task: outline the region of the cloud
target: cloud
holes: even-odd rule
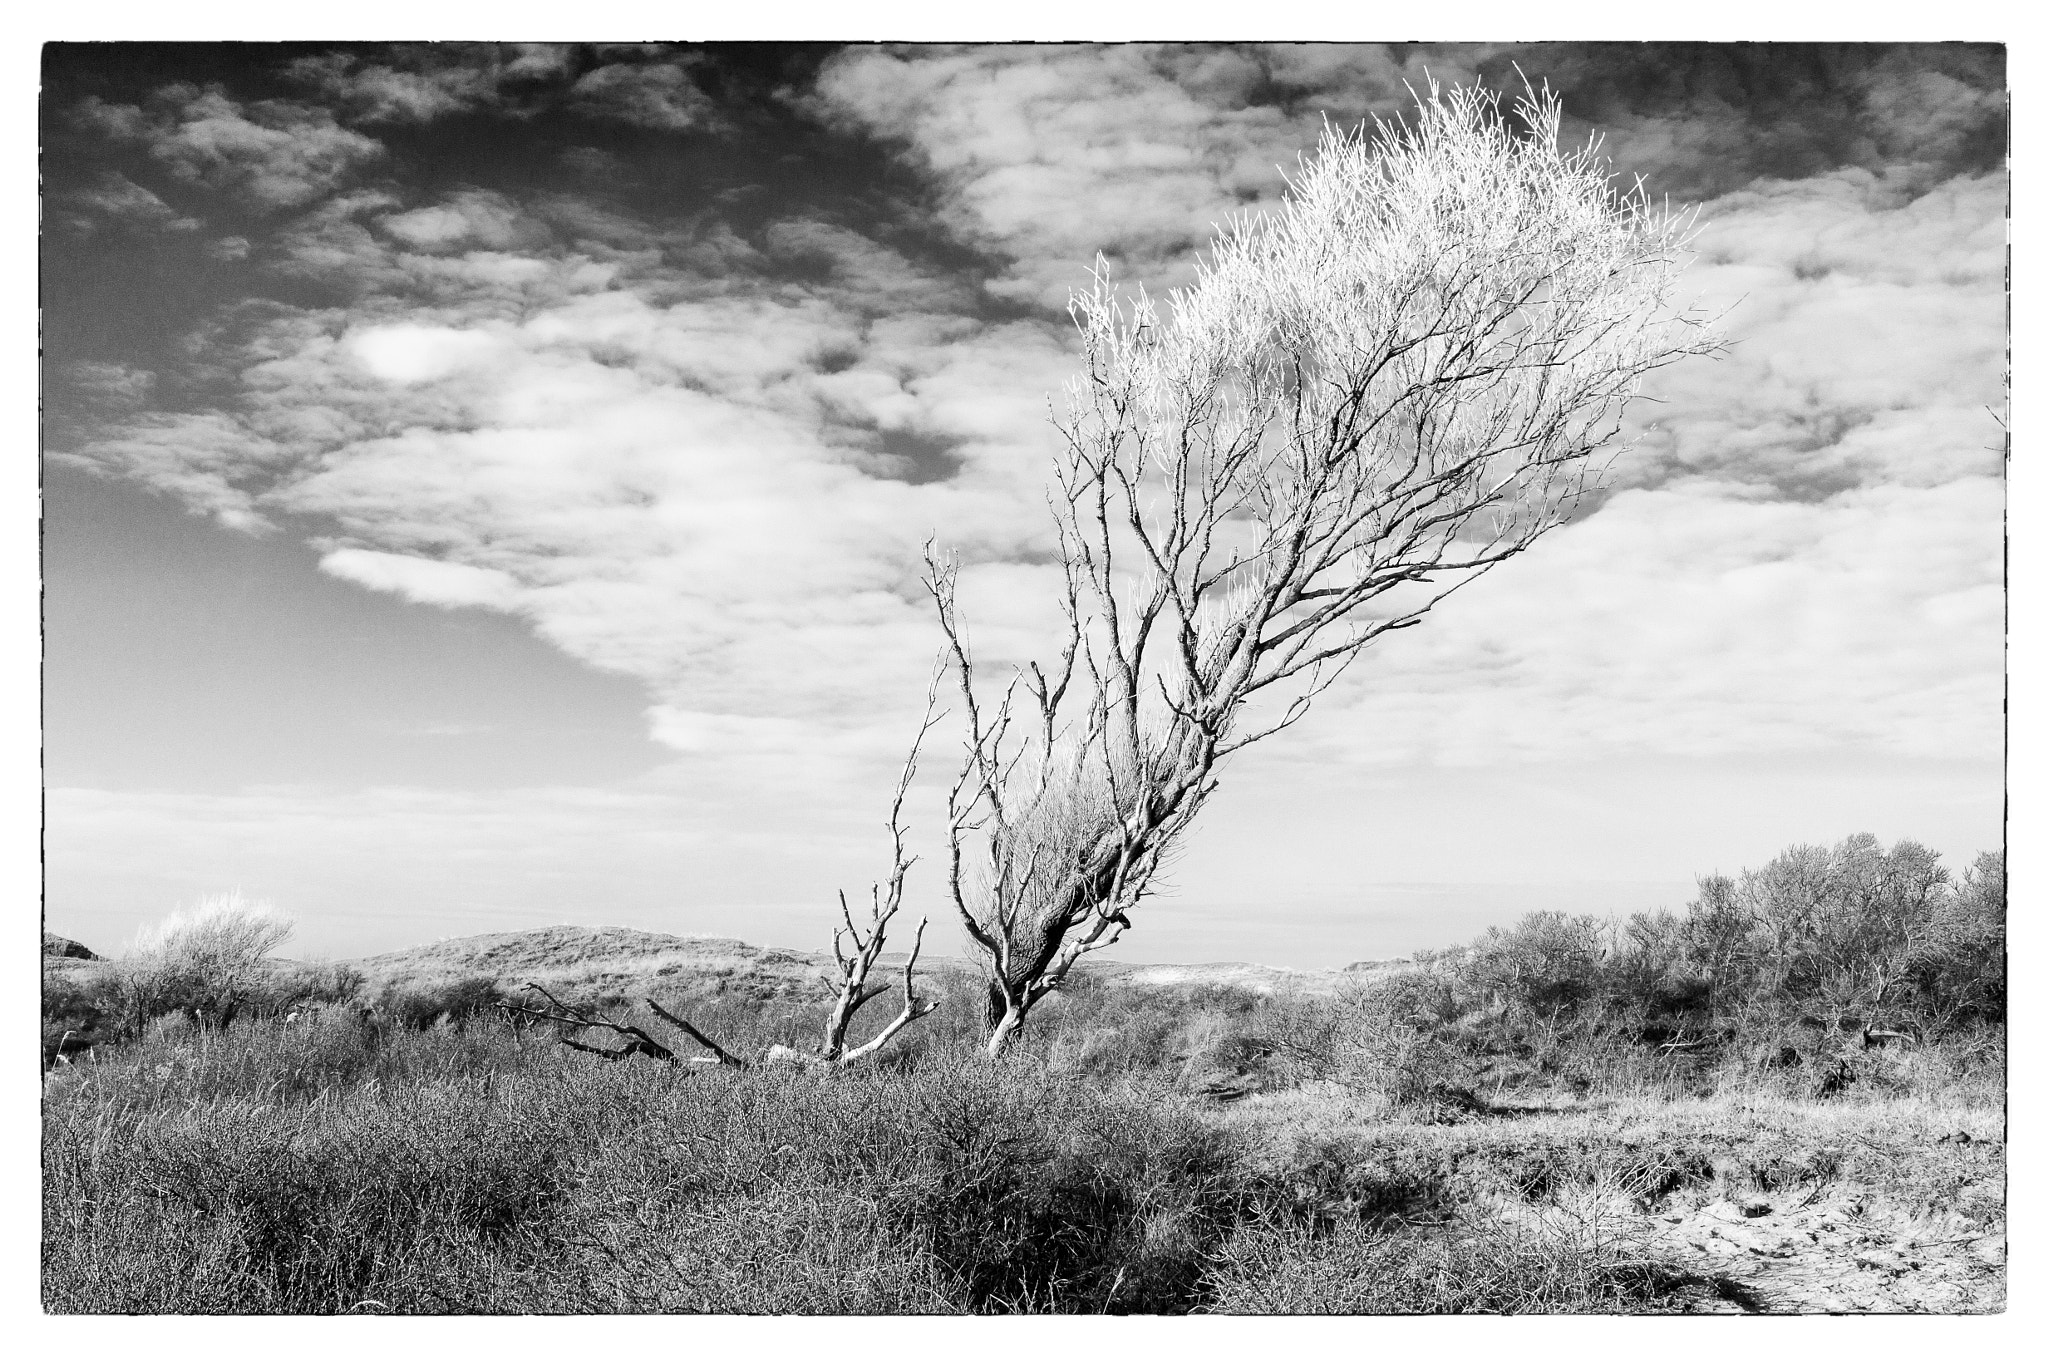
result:
[[[946,190],[941,219],[953,232],[1013,261],[991,291],[1058,309],[1099,250],[1141,276],[1156,277],[1205,239],[1232,209],[1274,195],[1282,182],[1276,164],[1305,143],[1285,115],[1269,107],[1212,107],[1175,82],[1146,49],[1132,46],[1051,50],[990,48],[918,51],[858,48],[833,58],[819,75],[815,104],[827,117],[903,142]]]
[[[1276,202],[1301,153],[1313,150],[1326,116],[1341,126],[1403,114],[1432,77],[1456,83],[1491,48],[1455,46],[1395,53],[1382,45],[1272,45],[853,48],[826,62],[810,105],[828,120],[902,143],[945,192],[940,215],[948,228],[1008,261],[1007,270],[988,286],[997,295],[1061,311],[1099,252],[1123,275],[1160,290],[1191,281],[1193,257],[1234,214]]]
[[[391,48],[394,64],[367,62],[354,54],[338,52],[297,59],[286,66],[286,75],[307,85],[344,110],[354,120],[371,123],[427,123],[435,118],[497,103],[499,70],[473,63],[438,59],[432,48]]]
[[[349,548],[329,552],[320,559],[320,569],[327,574],[354,582],[377,591],[397,594],[410,600],[442,607],[478,606],[510,611],[519,605],[518,581],[500,572],[457,563]]]
[[[233,530],[256,533],[273,530],[248,485],[291,454],[231,415],[219,410],[185,414],[146,413],[96,433],[77,449],[52,449],[51,458],[95,472],[117,474],[169,495]]]
[[[1478,766],[1505,760],[1607,758],[1644,750],[1689,757],[1804,751],[1851,751],[1930,759],[1997,760],[2002,744],[2002,485],[1990,477],[1970,477],[1932,488],[1885,486],[1846,492],[1820,504],[1773,502],[1727,485],[1629,491],[1442,605],[1426,624],[1367,654],[1328,703],[1343,715],[1302,724],[1305,737],[1328,755],[1366,763],[1434,762]]]
[[[1694,201],[1722,196],[1762,180],[1798,180],[1854,169],[1887,176],[1899,191],[1913,195],[1959,174],[1980,174],[1997,169],[2004,158],[2006,103],[2003,50],[1992,44],[1805,44],[1647,43],[1600,45],[1543,45],[1505,50],[1484,65],[1496,84],[1513,86],[1512,60],[1563,92],[1573,139],[1597,131],[1624,181],[1640,173],[1654,192]]]
[[[291,61],[284,72],[353,123],[422,125],[447,116],[476,113],[526,119],[561,108],[587,118],[666,132],[720,130],[725,117],[689,74],[702,61],[697,55],[662,45],[454,44],[396,44],[367,53],[355,50],[330,52]],[[587,163],[604,152],[584,148],[574,153]]]
[[[214,360],[238,375],[239,395],[206,418],[156,416],[119,429],[79,455],[243,522],[301,516],[336,524],[322,568],[365,585],[444,605],[518,606],[543,635],[594,665],[642,678],[656,696],[656,736],[694,749],[801,727],[809,744],[859,754],[880,690],[914,701],[936,640],[918,579],[923,541],[943,529],[1004,553],[1047,531],[1038,501],[1049,443],[1041,399],[1065,373],[1064,342],[1042,325],[992,324],[957,313],[971,295],[850,229],[811,220],[783,221],[746,252],[753,277],[679,275],[658,249],[598,265],[548,219],[554,206],[459,192],[408,210],[386,195],[355,195],[323,205],[275,245],[287,265],[355,281],[360,299],[333,311],[280,311],[210,345]]]
[[[579,113],[660,131],[676,132],[721,127],[723,116],[689,76],[685,61],[601,65],[575,81],[568,105]]]
[[[274,210],[302,206],[326,194],[358,165],[383,154],[381,143],[340,126],[326,109],[274,100],[245,105],[232,100],[221,87],[174,84],[155,91],[147,107],[109,104],[91,95],[73,111],[74,121],[116,140],[139,143],[179,180],[230,193],[257,209]]]
[[[895,141],[932,187],[930,220],[905,206],[898,227],[953,250],[917,255],[824,202],[789,207],[746,229],[713,213],[655,219],[559,194],[358,189],[311,206],[264,242],[270,266],[334,299],[325,307],[272,307],[198,341],[233,391],[203,411],[135,417],[75,454],[238,523],[317,521],[328,572],[421,601],[515,609],[568,654],[647,684],[653,737],[695,759],[785,758],[792,773],[883,761],[912,718],[936,638],[918,577],[925,540],[959,548],[977,647],[992,664],[1040,652],[1054,614],[1044,488],[1054,447],[1045,400],[1072,371],[1071,340],[1054,306],[1098,247],[1153,287],[1186,278],[1213,221],[1272,196],[1329,107],[1353,116],[1399,109],[1409,79],[1502,58],[1485,49],[852,49],[826,63],[812,108],[838,125]],[[1606,503],[1372,654],[1297,736],[1333,758],[1397,763],[1845,748],[1924,757],[1981,756],[1996,732],[1998,467],[1981,406],[2002,399],[2002,177],[1846,167],[1795,180],[1752,176],[1711,204],[1694,283],[1733,311],[1729,356],[1659,375]],[[623,109],[670,96],[694,119],[680,66],[637,62],[583,91]],[[995,258],[992,308],[966,271],[929,262],[965,247]]]
[[[411,324],[373,326],[353,332],[344,343],[377,379],[408,386],[435,380],[488,361],[499,348],[489,335],[477,331]]]
[[[1641,457],[1622,465],[1619,484],[1641,486],[1687,475],[1755,484],[1782,496],[1811,499],[1878,484],[1932,485],[1999,472],[1998,427],[1989,411],[2004,405],[2004,183],[1996,176],[1961,176],[1910,200],[1899,201],[1875,175],[1853,170],[1802,181],[1767,181],[1705,206],[1700,260],[1687,276],[1712,308],[1726,307],[1730,352],[1718,363],[1681,366],[1654,381],[1658,405],[1640,407],[1639,418],[1656,421]]]
[[[63,374],[71,386],[100,402],[103,407],[125,410],[137,410],[156,386],[156,373],[121,364],[92,362],[78,362],[68,365]]]
[[[451,195],[443,202],[413,211],[385,216],[379,224],[383,230],[411,248],[437,251],[461,247],[503,249],[539,243],[531,226],[522,231],[522,217],[514,205],[500,194],[466,190]],[[544,241],[546,232],[536,233]]]
[[[96,176],[93,186],[64,194],[64,200],[79,211],[65,220],[75,229],[89,232],[103,222],[148,231],[190,232],[203,225],[198,219],[180,214],[157,195],[116,171],[102,171]]]

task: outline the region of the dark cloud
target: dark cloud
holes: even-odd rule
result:
[[[1479,72],[1493,84],[1516,89],[1515,67],[1559,90],[1577,133],[1600,132],[1619,172],[1643,176],[1653,192],[1693,201],[1715,198],[1763,179],[1804,179],[1848,168],[1892,172],[1917,192],[1958,174],[1988,171],[2001,164],[2006,144],[2007,104],[2003,48],[1985,44],[1644,43],[1640,44],[1544,44],[1500,51],[1477,63]]]

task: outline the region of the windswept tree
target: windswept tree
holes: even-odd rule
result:
[[[933,556],[928,581],[957,666],[967,726],[963,764],[952,793],[950,897],[989,965],[989,1052],[1001,1053],[1035,1004],[1089,951],[1114,943],[1215,786],[1224,759],[1297,721],[1361,651],[1565,521],[1599,479],[1627,402],[1651,370],[1717,346],[1705,322],[1671,304],[1691,226],[1610,182],[1595,146],[1560,148],[1558,100],[1533,92],[1504,117],[1494,94],[1432,87],[1409,125],[1327,135],[1275,214],[1240,218],[1221,233],[1193,285],[1158,303],[1121,292],[1101,271],[1073,303],[1086,369],[1070,386],[1053,506],[1063,567],[1065,634],[1057,659],[1026,664],[999,694],[983,689],[956,590],[956,563]]]

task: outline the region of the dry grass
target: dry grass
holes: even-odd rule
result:
[[[1800,1076],[1733,1060],[1703,1080],[1652,1077],[1580,1091],[1528,1061],[1511,1085],[1466,1086],[1453,1023],[1434,1044],[1343,991],[1084,982],[1054,1002],[1000,1069],[979,1058],[980,994],[970,975],[938,974],[946,1005],[872,1066],[827,1077],[597,1062],[501,1021],[372,1024],[348,1009],[212,1029],[173,1019],[54,1071],[44,1084],[45,1302],[54,1310],[108,1312],[1187,1312],[1637,1312],[1731,1308],[1984,1309],[2003,1303],[2003,1045],[1990,1034],[1867,1058],[1859,1081],[1828,1102],[1801,1095]],[[602,985],[625,973],[742,1050],[809,1039],[822,1009],[808,998],[771,998],[656,955],[571,953],[542,939],[518,959]],[[376,1006],[500,982],[467,970],[374,970],[359,998]]]

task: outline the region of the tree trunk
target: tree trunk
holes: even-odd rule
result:
[[[992,1060],[1000,1058],[1012,1044],[1021,1027],[1026,1009],[1022,1005],[1006,1009],[994,1024],[990,1032],[987,1045],[987,1055]]]

